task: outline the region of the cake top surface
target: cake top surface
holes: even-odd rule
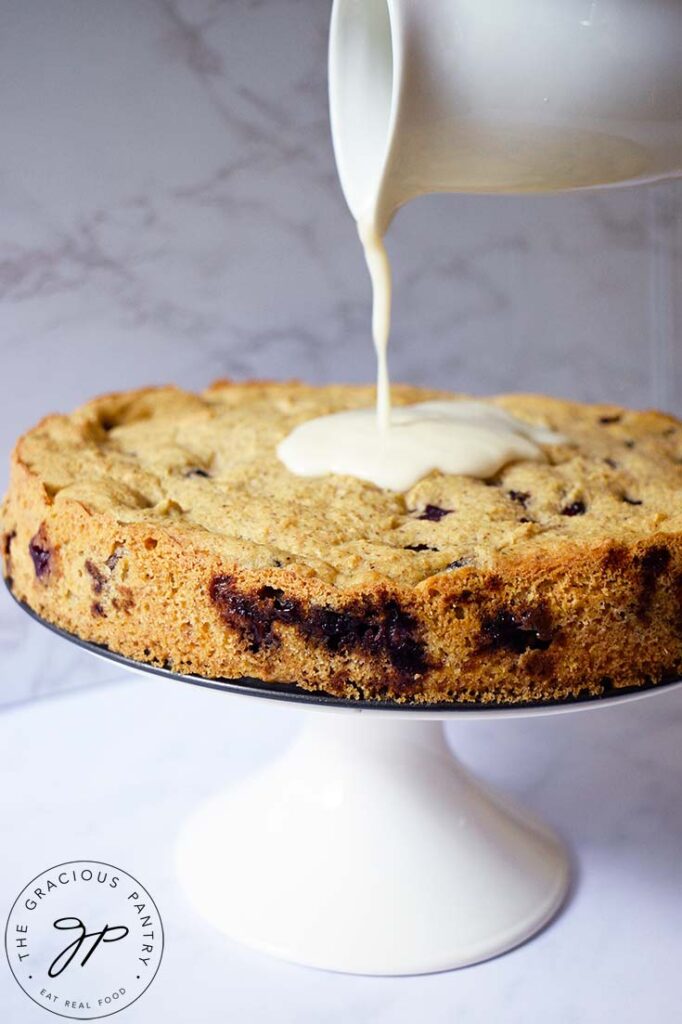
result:
[[[520,419],[564,434],[565,442],[543,447],[547,461],[513,463],[488,481],[433,472],[404,493],[390,492],[348,476],[300,477],[289,472],[277,457],[276,446],[299,422],[328,413],[372,405],[375,389],[361,386],[315,387],[297,383],[217,383],[200,395],[169,387],[107,395],[89,402],[70,415],[49,416],[20,440],[15,457],[38,477],[55,503],[73,501],[116,521],[169,530],[181,540],[248,568],[283,567],[342,586],[384,578],[409,586],[464,566],[490,567],[507,558],[558,557],[577,546],[583,549],[614,542],[634,543],[655,533],[682,530],[682,423],[662,413],[629,411],[613,406],[592,406],[532,395],[509,395],[487,399]],[[396,405],[463,396],[398,385],[392,391]]]

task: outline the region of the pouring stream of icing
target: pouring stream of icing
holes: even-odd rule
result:
[[[345,474],[373,483],[382,488],[400,491],[408,489],[432,470],[486,478],[494,475],[507,463],[521,459],[538,460],[544,458],[541,445],[564,441],[561,436],[519,420],[493,404],[469,401],[435,401],[391,408],[387,355],[391,306],[391,271],[383,239],[371,222],[359,222],[358,229],[371,279],[373,296],[372,331],[377,361],[377,392],[376,411],[369,409],[350,410],[308,420],[295,428],[278,446],[278,456],[290,471],[302,476]]]
[[[376,409],[378,430],[382,432],[388,431],[391,423],[391,404],[387,354],[390,329],[392,288],[390,263],[383,239],[371,222],[358,222],[358,230],[371,280],[372,290],[372,333],[377,362],[377,398]]]

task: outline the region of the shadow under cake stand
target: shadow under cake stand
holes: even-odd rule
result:
[[[415,704],[357,701],[311,693],[295,686],[266,684],[251,679],[215,680],[176,673],[129,659],[58,629],[21,604],[32,617],[71,642],[137,673],[150,673],[232,694],[298,704],[305,712],[302,731],[284,754],[251,776],[202,803],[182,827],[176,848],[176,866],[182,887],[198,913],[231,938],[284,959],[320,968],[361,974],[396,975],[433,972],[472,964],[508,951],[534,935],[554,916],[566,898],[571,878],[569,854],[553,831],[507,797],[479,781],[452,755],[444,736],[444,722],[451,719],[512,719],[601,708],[649,697],[681,682],[622,692],[612,696],[533,705]]]

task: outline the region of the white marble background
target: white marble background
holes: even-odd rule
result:
[[[283,751],[295,731],[316,713],[273,702],[244,700],[148,677],[122,685],[47,700],[0,715],[0,828],[10,839],[0,844],[0,914],[5,912],[29,879],[49,865],[86,856],[122,866],[149,887],[162,915],[167,942],[159,976],[140,1000],[107,1024],[680,1024],[680,921],[682,917],[682,765],[679,754],[682,708],[680,689],[614,708],[542,718],[449,723],[448,737],[466,764],[556,827],[572,847],[575,883],[569,903],[555,922],[531,942],[508,954],[470,969],[419,977],[373,978],[310,970],[256,954],[224,938],[193,912],[180,888],[172,862],[178,831],[200,801],[228,788]],[[56,1024],[60,1021],[29,1001],[10,975],[0,949],[0,1014],[3,1024]],[[43,764],[59,764],[60,771],[45,772]]]
[[[96,392],[165,380],[200,386],[216,376],[303,376],[316,381],[369,379],[374,371],[369,340],[369,288],[353,226],[336,182],[328,130],[325,71],[329,2],[319,0],[24,0],[0,5],[0,482],[4,488],[7,458],[14,437],[47,411],[69,408]],[[678,296],[682,253],[682,184],[548,198],[444,197],[419,200],[400,213],[389,236],[397,287],[391,360],[394,377],[480,392],[521,389],[679,409],[681,301]],[[2,595],[0,599],[0,701],[11,703],[53,690],[111,679],[116,673],[36,628]]]

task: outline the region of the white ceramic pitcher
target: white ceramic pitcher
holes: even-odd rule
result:
[[[333,140],[341,183],[353,216],[382,234],[399,206],[418,194],[441,191],[500,192],[547,191],[649,181],[682,174],[682,0],[334,0],[330,42],[330,103]]]

